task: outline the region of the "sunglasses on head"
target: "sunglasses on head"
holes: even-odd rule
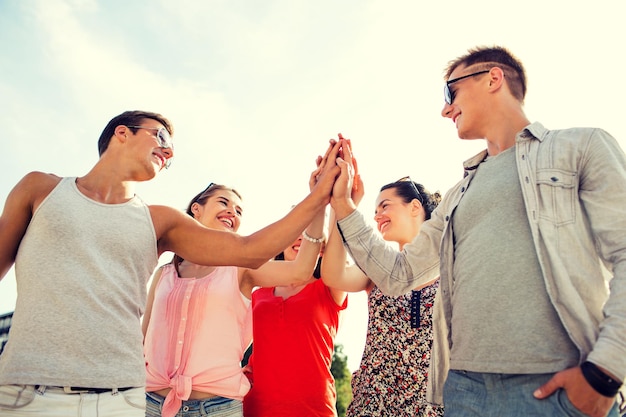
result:
[[[396,183],[405,182],[409,182],[411,185],[416,194],[416,198],[422,203],[423,203],[423,197],[413,181],[411,180],[410,176],[406,176],[397,180]]]
[[[207,192],[208,191],[214,186],[216,185],[215,183],[211,182],[210,182],[208,186],[201,192],[198,195],[197,193],[197,197],[193,200],[193,203],[197,202],[203,198]]]
[[[471,74],[469,74],[447,81],[444,87],[444,96],[445,102],[450,106],[454,100],[455,96],[454,91],[449,88],[450,85],[457,82],[467,78],[486,73],[490,72],[490,70],[479,71]]]

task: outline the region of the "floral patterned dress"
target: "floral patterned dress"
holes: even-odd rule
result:
[[[443,406],[433,404],[426,401],[426,391],[433,336],[432,329],[433,304],[439,280],[419,292],[419,328],[412,328],[410,321],[413,292],[396,298],[386,296],[375,286],[370,293],[368,299],[369,316],[366,343],[359,369],[353,374],[352,383],[353,398],[346,413],[346,417],[381,416],[398,417],[407,416],[443,417]]]

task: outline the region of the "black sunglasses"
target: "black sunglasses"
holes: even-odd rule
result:
[[[208,186],[201,192],[200,192],[194,200],[192,204],[197,202],[203,197],[206,192],[212,188],[216,184],[212,182],[210,182]]]
[[[444,87],[444,96],[445,102],[450,106],[454,100],[455,96],[454,91],[449,88],[450,85],[457,82],[467,78],[486,73],[490,72],[490,70],[484,70],[475,73],[469,74],[447,81]]]

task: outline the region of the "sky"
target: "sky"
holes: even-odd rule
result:
[[[430,190],[444,193],[462,177],[462,162],[485,147],[484,140],[459,141],[453,123],[439,115],[443,106],[443,72],[447,63],[475,46],[506,46],[524,63],[529,81],[525,109],[528,118],[552,129],[580,126],[600,127],[610,132],[626,150],[623,101],[626,96],[623,41],[626,37],[619,0],[576,1],[566,0],[511,2],[464,1],[428,2],[413,0],[205,0],[0,0],[0,124],[2,131],[0,198],[2,205],[13,186],[29,171],[51,172],[61,176],[84,176],[97,160],[97,139],[107,122],[122,111],[138,109],[159,112],[174,122],[175,156],[172,167],[150,182],[138,184],[137,193],[149,204],[164,204],[183,209],[191,198],[211,181],[232,186],[243,195],[244,217],[239,233],[247,235],[281,218],[308,193],[308,176],[315,167],[315,158],[326,150],[328,141],[340,132],[352,142],[367,193],[359,208],[371,220],[378,188],[407,174]],[[367,315],[365,294],[352,294],[336,341],[344,346],[350,370],[357,368],[365,338]],[[0,281],[0,313],[12,311],[17,293],[13,270]]]

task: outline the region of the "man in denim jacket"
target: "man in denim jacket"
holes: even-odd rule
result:
[[[400,252],[384,244],[359,213],[351,198],[353,170],[349,149],[331,200],[344,241],[356,263],[386,294],[399,295],[441,274],[439,299],[448,336],[449,351],[440,349],[433,353],[434,362],[441,365],[432,371],[437,381],[429,394],[436,401],[442,393],[447,416],[618,415],[618,392],[626,375],[626,212],[626,156],[613,137],[600,129],[580,128],[551,131],[527,119],[522,108],[526,87],[525,73],[521,64],[505,47],[476,48],[449,64],[446,75],[444,116],[455,122],[460,139],[486,139],[487,149],[464,163],[466,177],[451,189],[414,240]]]

